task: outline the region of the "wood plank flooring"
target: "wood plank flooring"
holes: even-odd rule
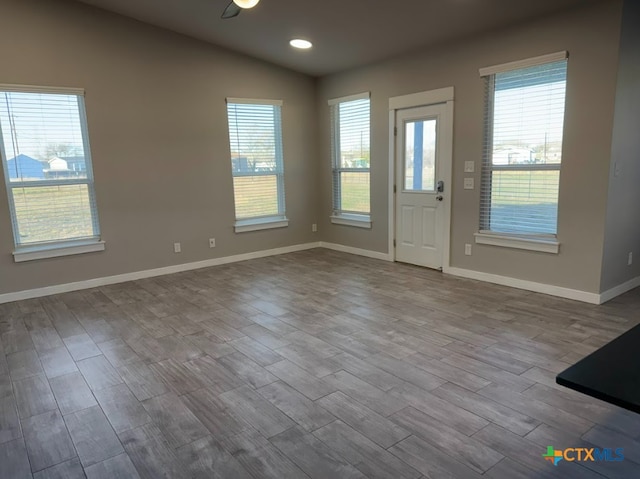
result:
[[[640,478],[640,416],[555,385],[554,375],[640,321],[640,290],[633,291],[600,307],[448,276],[434,271],[318,249],[82,291],[0,305],[0,478],[300,478],[506,478]],[[541,457],[549,445],[560,449],[571,447],[625,448],[624,462],[560,462],[556,468]]]

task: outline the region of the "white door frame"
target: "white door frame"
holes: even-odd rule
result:
[[[453,187],[452,167],[453,163],[453,125],[454,103],[454,87],[440,89],[389,98],[389,182],[388,187],[389,223],[388,227],[389,235],[388,241],[389,261],[395,261],[396,257],[393,243],[396,229],[395,200],[394,186],[396,182],[396,123],[396,111],[402,109],[446,103],[446,115],[447,119],[442,125],[444,136],[444,144],[441,151],[444,159],[445,167],[441,176],[445,181],[445,191],[443,204],[445,221],[443,244],[443,271],[447,271],[450,266],[451,206]]]

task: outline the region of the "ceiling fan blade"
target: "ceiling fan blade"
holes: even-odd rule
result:
[[[239,14],[242,10],[242,8],[240,7],[232,1],[231,1],[227,7],[225,9],[222,14],[221,18],[223,19],[227,19],[235,17],[239,15]]]

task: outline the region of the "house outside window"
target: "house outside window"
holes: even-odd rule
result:
[[[0,85],[0,152],[8,196],[16,250],[13,257],[18,261],[103,250],[105,244],[101,243],[84,101],[84,91],[77,89]]]

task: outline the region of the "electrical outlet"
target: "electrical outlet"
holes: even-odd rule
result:
[[[465,244],[465,255],[470,256],[472,255],[472,245],[470,244]]]
[[[210,248],[214,248],[216,247],[216,243],[215,238],[210,238],[209,241],[209,246]]]
[[[174,253],[181,253],[181,243],[177,242],[175,243],[174,244]]]
[[[631,252],[629,252],[628,257],[628,264],[630,267],[633,263],[633,253]]]
[[[475,171],[475,162],[473,161],[465,161],[464,168],[464,172],[467,173],[474,173]]]
[[[312,232],[317,232],[317,224],[312,224]]]

